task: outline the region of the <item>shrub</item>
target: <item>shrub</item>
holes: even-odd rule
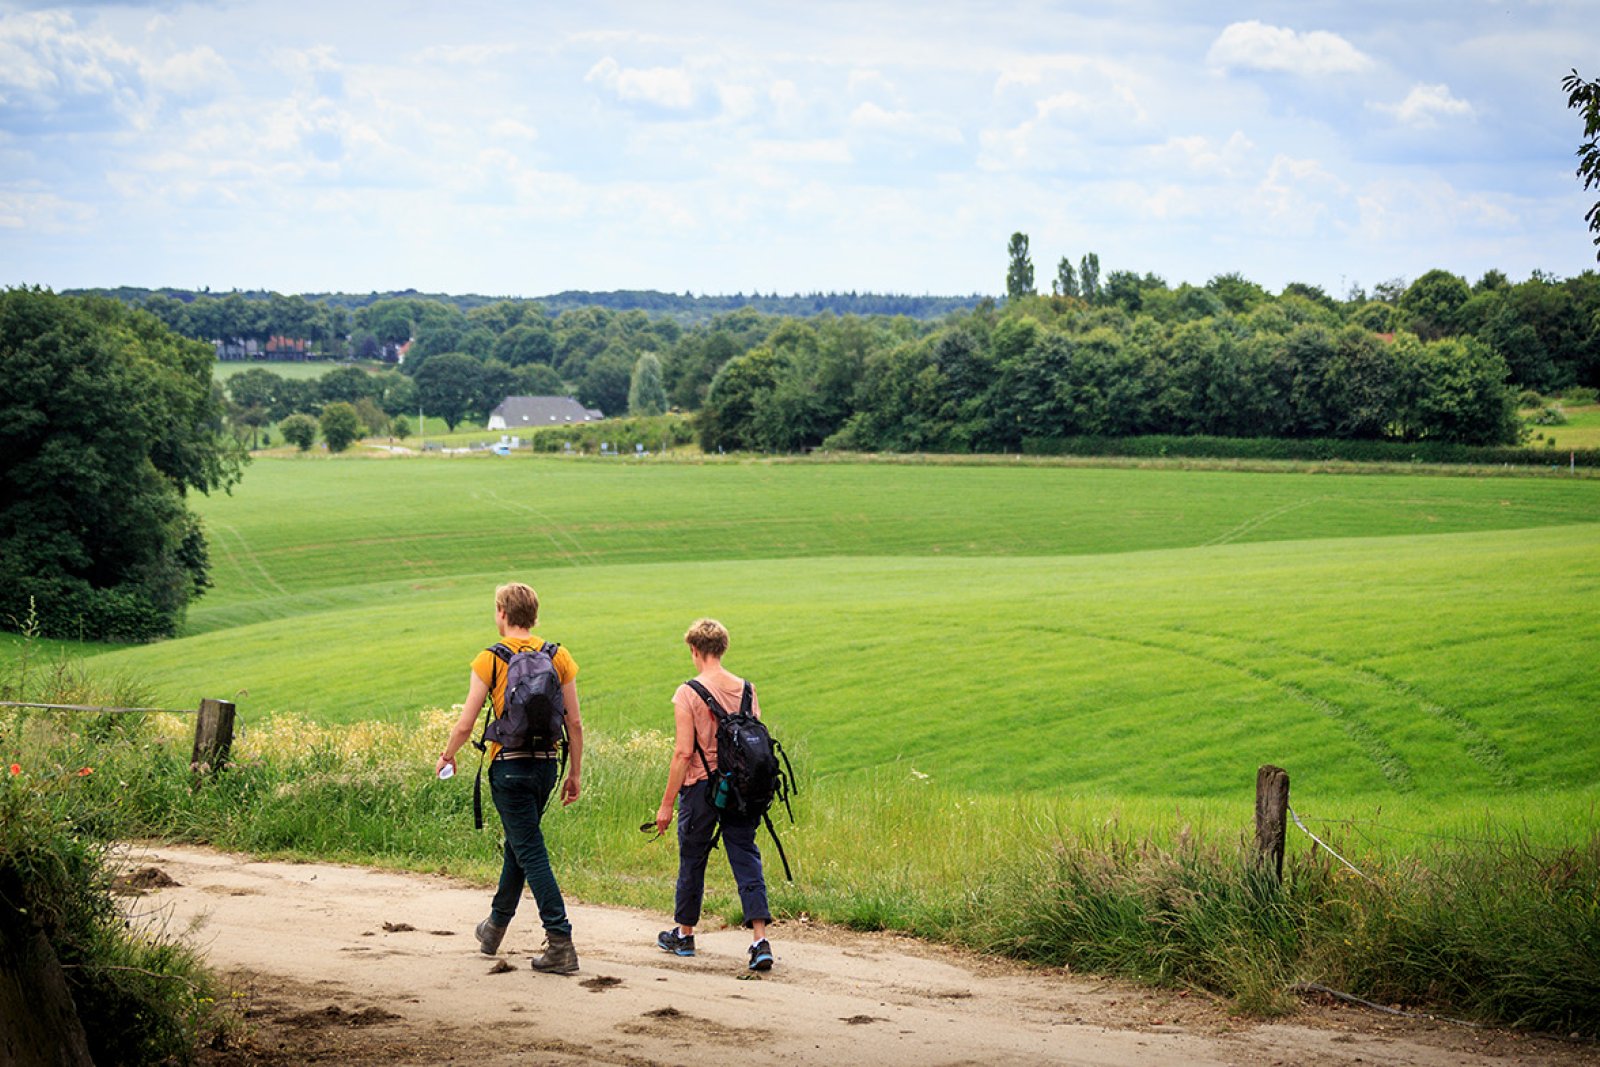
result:
[[[1253,460],[1370,462],[1548,466],[1552,460],[1547,452],[1537,448],[1468,445],[1437,441],[1410,442],[1320,439],[1236,438],[1154,435],[1130,437],[1089,437],[1030,438],[1023,441],[1023,453],[1045,455],[1112,456],[1135,458],[1207,458]],[[1600,449],[1579,449],[1573,459],[1578,466],[1600,467]]]
[[[279,425],[279,430],[286,442],[294,444],[300,452],[307,451],[316,440],[318,429],[318,422],[309,415],[298,413],[286,417]]]

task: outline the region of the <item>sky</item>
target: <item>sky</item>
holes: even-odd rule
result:
[[[359,293],[394,289],[527,297],[567,290],[655,289],[703,294],[857,291],[950,295],[1003,293],[1010,234],[1027,234],[1038,289],[1048,292],[1059,261],[1096,253],[1102,269],[1155,273],[1174,286],[1235,271],[1273,290],[1302,281],[1338,296],[1440,267],[1474,281],[1487,270],[1566,277],[1597,266],[1584,212],[1597,198],[1574,174],[1583,123],[1559,87],[1569,70],[1600,78],[1600,18],[1593,0],[1302,0],[1282,3],[1068,2],[586,2],[237,0],[49,6],[0,0],[0,285],[131,286]]]

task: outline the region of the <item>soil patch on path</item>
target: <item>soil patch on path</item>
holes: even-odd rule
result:
[[[698,931],[699,956],[686,960],[660,952],[653,943],[665,917],[616,907],[570,907],[581,970],[571,977],[540,975],[527,965],[543,943],[530,901],[494,959],[480,954],[470,931],[486,911],[490,889],[442,877],[319,863],[266,862],[195,847],[140,846],[126,856],[129,870],[156,868],[175,884],[151,887],[125,905],[138,922],[162,926],[198,945],[231,987],[246,1024],[229,1048],[205,1050],[200,1062],[213,1067],[333,1062],[343,1067],[394,1067],[405,1064],[601,1064],[702,1066],[738,1055],[739,1062],[932,1067],[963,1064],[1221,1065],[1575,1065],[1600,1063],[1595,1045],[1369,1015],[1356,1009],[1311,1004],[1292,1020],[1266,1024],[1237,1019],[1205,995],[1154,991],[986,958],[905,938],[789,923],[772,928],[776,968],[758,977],[745,971],[747,935],[741,929]]]

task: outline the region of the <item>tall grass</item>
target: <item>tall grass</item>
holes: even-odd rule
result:
[[[779,918],[809,917],[862,929],[897,930],[1045,964],[1221,993],[1249,1014],[1285,1011],[1298,983],[1317,982],[1380,1001],[1495,1022],[1600,1036],[1600,868],[1600,835],[1591,828],[1582,847],[1548,848],[1506,828],[1480,828],[1480,841],[1398,852],[1338,842],[1364,872],[1358,876],[1320,852],[1293,850],[1281,885],[1255,864],[1235,812],[1202,805],[1189,812],[1111,809],[1102,802],[965,796],[912,777],[871,774],[820,780],[804,771],[809,755],[801,750],[797,822],[776,821],[796,869],[796,882],[784,883],[763,836],[773,905]],[[455,874],[490,884],[498,870],[500,842],[496,820],[481,834],[470,829],[471,763],[449,783],[431,777],[432,760],[456,712],[439,708],[406,723],[328,725],[281,717],[247,730],[224,772],[194,789],[187,766],[188,720],[157,715],[101,752],[103,763],[81,786],[85,807],[115,816],[99,830],[198,841],[265,854],[334,859]],[[636,829],[658,803],[671,743],[662,733],[596,738],[589,748],[582,801],[548,815],[546,828],[563,888],[574,898],[668,911],[677,866],[672,837],[656,840]],[[706,913],[732,923],[739,918],[731,878],[713,869]]]
[[[115,841],[137,817],[120,796],[116,775],[138,770],[142,777],[158,772],[141,761],[139,743],[148,730],[138,721],[110,715],[80,715],[66,721],[56,716],[0,708],[0,936],[0,941],[43,933],[59,961],[74,1002],[85,1010],[80,1018],[94,1062],[107,1065],[185,1062],[196,1046],[232,1025],[196,952],[170,930],[130,923],[111,893],[116,864],[110,852]],[[144,694],[130,681],[108,688],[92,682],[68,661],[41,662],[24,657],[25,671],[0,678],[2,698],[121,706],[139,701]]]

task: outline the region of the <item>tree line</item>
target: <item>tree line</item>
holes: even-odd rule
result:
[[[1473,283],[1442,269],[1334,297],[1313,285],[1293,282],[1276,295],[1236,272],[1173,287],[1155,274],[1101,269],[1099,255],[1059,259],[1048,296],[1036,295],[1026,234],[1011,239],[1005,301],[986,300],[931,320],[903,316],[774,315],[747,307],[686,326],[668,317],[590,306],[553,313],[532,300],[498,300],[469,307],[420,297],[381,298],[349,314],[347,350],[372,355],[407,345],[399,372],[340,374],[324,384],[271,381],[263,371],[230,381],[229,396],[247,426],[341,401],[361,407],[368,430],[420,407],[454,425],[482,418],[507,395],[570,395],[610,416],[651,413],[664,407],[698,414],[704,446],[788,451],[822,446],[907,449],[1016,450],[1025,440],[1079,435],[1178,434],[1504,442],[1520,430],[1507,405],[1521,389],[1550,394],[1575,385],[1600,386],[1600,279],[1592,271],[1566,280],[1537,273],[1519,284],[1492,270]],[[300,298],[247,299],[231,293],[215,304],[254,304],[267,321]],[[174,304],[146,296],[141,306],[172,324]],[[204,313],[178,323],[191,334],[211,320]]]
[[[1335,299],[1313,285],[1291,284],[1276,296],[1238,274],[1218,275],[1202,286],[1169,286],[1156,275],[1117,270],[1101,275],[1098,255],[1059,262],[1051,296],[1035,295],[1026,234],[1011,237],[1006,299],[928,324],[873,320],[786,320],[758,345],[723,365],[710,382],[697,424],[705,448],[787,451],[817,447],[903,451],[1017,451],[1037,442],[1076,436],[1188,435],[1509,444],[1520,439],[1519,394],[1600,386],[1600,277],[1591,271],[1565,281],[1538,274],[1517,285],[1495,270],[1473,283],[1441,269]]]

